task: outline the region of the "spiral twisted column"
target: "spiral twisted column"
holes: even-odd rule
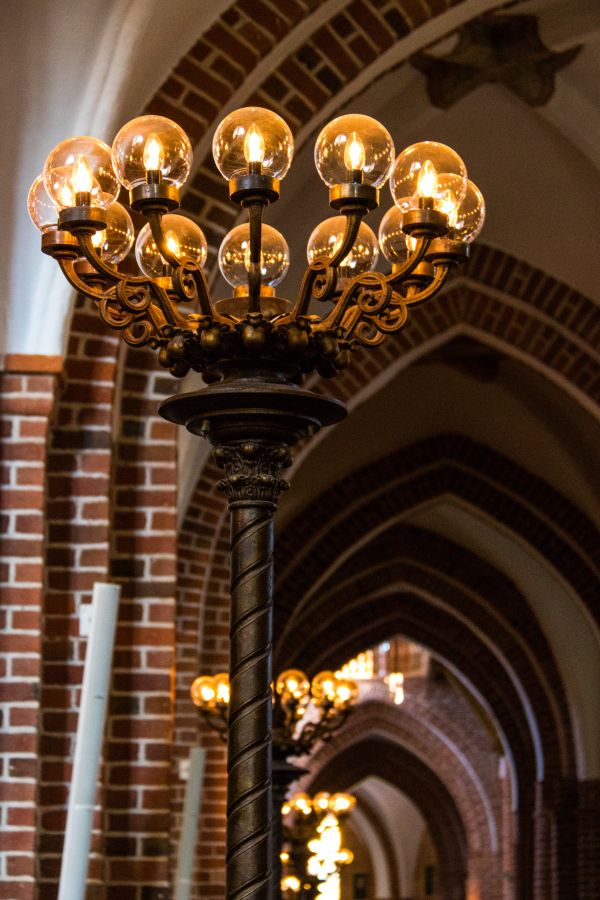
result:
[[[347,413],[341,402],[306,390],[287,380],[272,363],[258,360],[253,366],[248,360],[234,360],[222,367],[227,376],[197,392],[181,394],[164,401],[159,410],[162,416],[211,441],[216,462],[226,472],[218,487],[227,493],[231,515],[231,566],[232,576],[229,721],[228,728],[227,891],[227,900],[273,900],[274,858],[276,851],[272,834],[272,697],[273,516],[279,495],[288,485],[279,472],[291,464],[291,449],[300,439],[316,432],[320,427],[341,421]]]
[[[288,485],[279,475],[280,469],[292,462],[287,445],[245,442],[215,448],[215,460],[226,470],[226,476],[218,486],[228,494],[231,517],[231,576],[230,669],[230,691],[228,740],[227,864],[227,900],[264,900],[273,896],[274,846],[272,836],[272,693],[273,515],[279,493]]]

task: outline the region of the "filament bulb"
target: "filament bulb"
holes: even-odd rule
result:
[[[439,210],[447,215],[449,228],[453,228],[456,224],[458,216],[458,206],[454,192],[448,189],[441,192],[439,197],[438,206]]]
[[[265,155],[265,141],[261,130],[253,122],[248,129],[244,141],[244,155],[248,164],[257,163],[262,165]]]
[[[93,175],[89,164],[86,158],[83,154],[79,154],[74,164],[70,181],[74,193],[91,193],[93,185]]]
[[[435,166],[428,158],[423,164],[418,177],[417,186],[417,191],[420,197],[425,198],[433,198],[436,194],[438,183],[438,175]]]
[[[364,166],[366,157],[364,144],[356,131],[353,131],[347,140],[344,152],[344,164],[349,171],[361,171]]]
[[[143,154],[143,163],[146,171],[158,171],[162,169],[164,164],[164,150],[163,145],[159,137],[155,133],[151,133],[147,138],[145,142]]]
[[[179,257],[181,253],[181,249],[179,240],[176,235],[173,231],[168,231],[165,236],[166,245],[171,253],[175,256]]]
[[[93,246],[97,249],[101,248],[104,243],[106,239],[106,229],[95,232],[92,236],[91,241]]]

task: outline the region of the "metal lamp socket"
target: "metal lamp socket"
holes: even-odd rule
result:
[[[246,173],[230,178],[229,183],[229,196],[232,201],[243,206],[258,204],[265,206],[276,201],[280,194],[280,184],[279,180],[269,175],[254,173]]]
[[[402,229],[405,233],[415,237],[442,236],[446,234],[448,230],[448,220],[446,215],[438,210],[426,208],[421,208],[417,209],[411,209],[403,215],[402,222]]]
[[[74,234],[81,232],[93,233],[105,229],[107,224],[105,210],[98,207],[87,205],[80,205],[60,210],[58,223],[59,229],[63,229]]]
[[[336,185],[329,190],[329,201],[331,207],[341,212],[360,212],[365,213],[376,208],[379,204],[379,190],[371,185],[353,182],[349,182]]]
[[[468,243],[447,238],[436,238],[429,246],[425,255],[425,260],[434,265],[458,265],[464,262],[469,258],[470,252],[470,247]]]
[[[44,254],[57,258],[75,259],[80,256],[81,252],[77,239],[68,231],[56,228],[53,228],[42,233],[41,240],[41,249]]]
[[[129,193],[131,209],[146,214],[152,212],[168,213],[178,208],[180,204],[179,199],[179,191],[177,187],[167,183],[162,182],[158,183],[147,183],[138,185],[131,189]]]

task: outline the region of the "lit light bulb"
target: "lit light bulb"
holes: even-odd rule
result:
[[[395,150],[391,136],[385,127],[372,117],[360,114],[348,114],[336,118],[327,124],[318,135],[315,146],[315,164],[320,177],[328,187],[351,182],[354,173],[360,171],[362,184],[381,187],[387,179],[394,163]]]
[[[228,705],[230,700],[230,690],[229,677],[227,673],[222,673],[214,676],[214,683],[217,703]]]
[[[122,127],[115,137],[112,148],[112,163],[117,177],[123,186],[130,190],[148,183],[148,172],[160,172],[160,183],[180,188],[186,180],[190,172],[193,156],[191,143],[187,135],[178,124],[167,118],[155,115],[147,115],[135,118]]]
[[[102,247],[106,238],[106,229],[95,232],[92,236],[91,241],[93,246],[97,249]]]
[[[390,189],[395,203],[403,213],[419,207],[419,200],[426,199],[433,202],[433,208],[439,211],[442,198],[446,191],[451,191],[458,204],[464,198],[467,187],[467,172],[464,162],[452,148],[438,142],[424,141],[412,145],[403,150],[396,159],[390,181]]]
[[[72,188],[69,183],[64,183],[59,189],[58,194],[61,206],[65,208],[71,207],[75,205],[74,193]]]
[[[265,142],[261,129],[253,122],[248,129],[245,136],[243,150],[246,161],[249,165],[256,164],[262,164],[265,156]]]
[[[165,240],[167,247],[171,253],[175,256],[179,258],[181,251],[180,243],[178,239],[176,234],[172,231],[168,231],[165,235]]]
[[[207,256],[207,244],[205,236],[197,224],[184,216],[174,214],[163,215],[162,222],[167,246],[171,252],[180,261],[187,258],[197,263],[200,267],[204,266]],[[137,262],[143,273],[151,277],[161,277],[165,275],[165,262],[160,253],[152,235],[149,222],[139,232],[136,242],[135,252]]]
[[[157,171],[161,170],[164,164],[164,149],[161,141],[157,134],[151,133],[148,137],[145,142],[143,154],[143,163],[146,171]]]
[[[292,162],[294,141],[290,128],[280,116],[268,109],[252,106],[236,110],[225,117],[217,127],[213,140],[213,155],[217,168],[226,179],[248,174],[249,166],[260,165],[260,173],[280,180],[285,176]]]
[[[418,193],[421,198],[432,198],[436,195],[438,180],[438,175],[435,166],[428,158],[423,164],[420,171],[417,182],[417,189]]]
[[[214,702],[216,694],[213,676],[204,675],[195,679],[191,687],[191,695],[193,703],[199,707],[212,706]]]
[[[74,163],[70,181],[72,189],[75,195],[86,193],[91,193],[93,185],[93,175],[89,164],[86,158],[83,154],[79,154]]]
[[[347,140],[344,152],[344,161],[346,168],[350,171],[361,171],[364,166],[366,157],[364,144],[356,131],[353,131]]]

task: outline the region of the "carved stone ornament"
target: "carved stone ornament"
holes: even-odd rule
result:
[[[244,501],[261,501],[276,504],[279,495],[289,487],[289,483],[279,475],[281,470],[291,465],[292,459],[290,448],[284,444],[275,444],[247,441],[242,443],[215,447],[213,453],[217,466],[226,470],[226,476],[218,484],[218,489],[227,493],[229,502]]]
[[[555,52],[545,46],[539,35],[537,18],[531,15],[487,14],[467,23],[457,31],[458,40],[453,50],[442,58],[422,51],[410,57],[411,64],[426,76],[428,96],[433,106],[446,110],[481,85],[487,83],[502,84],[530,106],[539,106],[547,104],[554,92],[556,71],[569,64],[578,54],[582,47],[576,46],[561,52]]]

